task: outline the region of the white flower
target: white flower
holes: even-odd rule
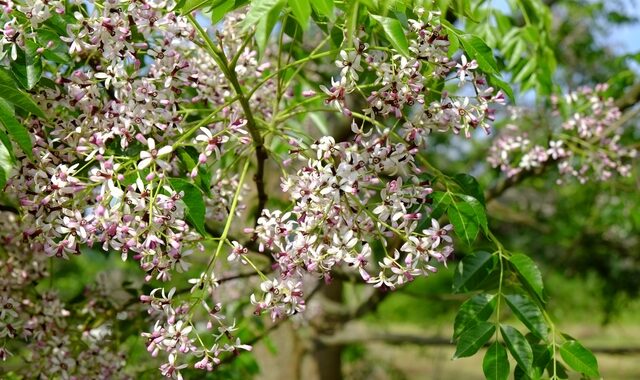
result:
[[[233,247],[232,252],[228,255],[227,260],[230,262],[235,261],[239,259],[241,263],[245,264],[248,262],[242,258],[248,251],[248,249],[239,244],[236,240],[232,242]]]
[[[349,77],[356,81],[359,79],[358,72],[364,70],[360,64],[361,56],[358,52],[354,51],[348,51],[343,50],[339,52],[342,60],[336,60],[335,62],[337,66],[341,68],[341,75],[344,77]]]
[[[478,63],[474,60],[468,62],[466,56],[462,54],[461,59],[461,63],[456,64],[457,71],[457,75],[460,81],[460,85],[464,84],[467,76],[471,75],[470,70],[478,69]]]
[[[158,150],[156,150],[156,146],[155,142],[153,138],[147,139],[148,151],[142,151],[140,154],[141,161],[138,164],[138,169],[141,170],[148,167],[153,162],[157,165],[166,170],[170,169],[170,165],[165,161],[158,159],[174,151],[171,145],[165,146]]]

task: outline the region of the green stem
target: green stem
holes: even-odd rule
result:
[[[224,245],[224,241],[226,240],[234,217],[238,202],[239,197],[242,190],[243,185],[246,174],[247,173],[250,161],[246,160],[243,170],[240,177],[236,191],[234,195],[227,220],[224,227],[223,232],[218,243],[216,250],[212,259],[209,263],[205,272],[208,272],[215,263]]]

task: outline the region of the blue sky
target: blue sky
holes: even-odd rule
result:
[[[622,53],[634,53],[640,51],[640,22],[632,25],[624,26],[618,26],[612,29],[611,33],[607,36],[603,38],[605,42],[611,43],[616,50]],[[640,4],[633,2],[633,3],[625,8],[625,13],[640,19]]]

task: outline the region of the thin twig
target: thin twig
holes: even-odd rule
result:
[[[243,343],[253,346],[254,345],[266,337],[272,332],[279,328],[288,319],[282,318],[277,321],[259,334]],[[323,283],[319,282],[309,294],[306,298],[305,302],[309,301],[321,288]],[[231,355],[233,356],[228,356],[222,360],[220,364],[227,364],[232,361],[236,359],[239,355]]]
[[[18,214],[19,212],[18,208],[15,207],[10,205],[6,205],[0,204],[0,211],[10,212],[11,213]]]

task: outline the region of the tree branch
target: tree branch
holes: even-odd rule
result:
[[[519,184],[528,178],[544,173],[550,166],[550,164],[557,160],[549,159],[543,163],[543,165],[533,170],[524,171],[517,174],[511,177],[509,177],[498,183],[491,188],[489,188],[485,194],[485,203],[489,203],[502,195],[506,190]]]
[[[264,176],[264,168],[265,162],[268,157],[263,138],[259,130],[248,100],[238,80],[234,67],[237,58],[234,58],[230,65],[223,51],[215,45],[207,33],[192,15],[188,14],[187,17],[204,41],[212,57],[216,62],[223,74],[231,84],[236,94],[247,121],[247,128],[251,136],[256,153],[257,165],[256,173],[254,177],[258,195],[258,204],[255,215],[256,223],[262,212],[268,199],[265,189]]]
[[[284,318],[278,320],[259,334],[248,340],[243,344],[253,345],[257,343],[266,337],[272,332],[279,328],[288,319]],[[318,293],[322,286],[322,282],[319,282],[314,288],[308,295],[305,299],[305,302],[309,301],[313,297]],[[228,356],[222,360],[220,364],[226,364],[233,361],[239,355]]]
[[[388,332],[361,326],[352,326],[329,336],[322,336],[317,338],[325,345],[346,345],[359,343],[380,342],[384,342],[390,344],[408,344],[446,346],[453,345],[451,339],[439,336],[428,336],[415,333],[408,333]]]
[[[18,208],[15,207],[10,205],[6,205],[0,204],[0,211],[11,212],[9,213],[19,214],[19,212]]]
[[[264,146],[264,141],[260,133],[252,113],[248,100],[244,94],[241,86],[238,81],[235,71],[229,70],[229,79],[235,91],[239,98],[239,101],[247,119],[247,126],[253,141],[256,152],[257,166],[256,172],[254,179],[258,195],[258,203],[255,215],[255,220],[256,224],[259,217],[260,217],[268,199],[268,196],[265,190],[264,171],[265,162],[268,158],[267,152]]]
[[[374,312],[378,309],[379,305],[393,292],[389,291],[381,291],[376,288],[375,287],[373,292],[368,299],[361,303],[351,314],[350,319],[357,319],[369,313]]]

